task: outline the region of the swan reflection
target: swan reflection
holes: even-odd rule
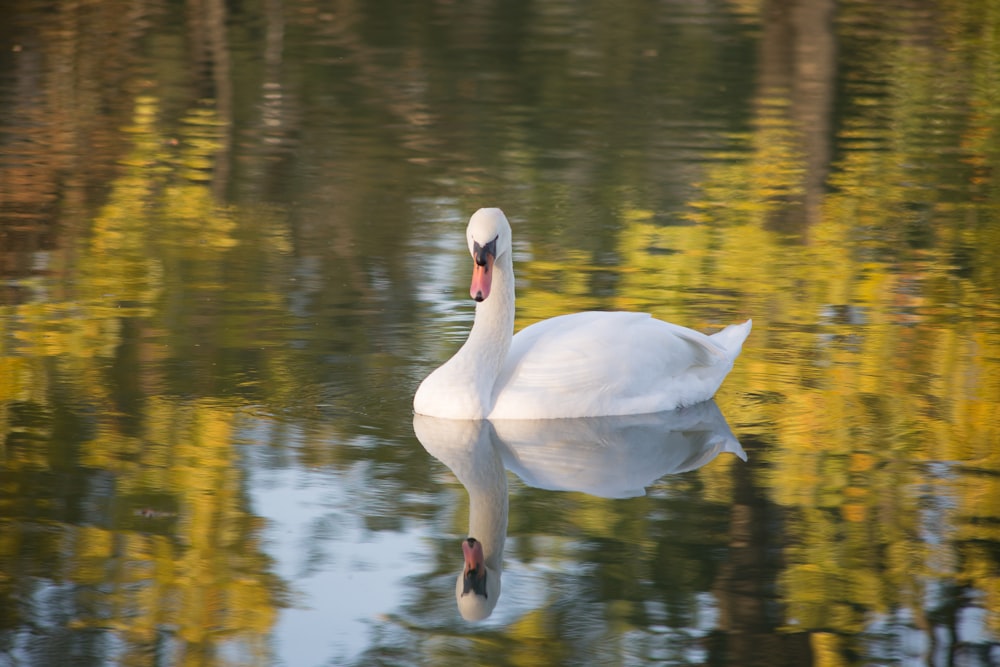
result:
[[[462,543],[464,564],[456,582],[456,599],[461,616],[472,621],[488,618],[495,607],[501,591],[502,561],[508,518],[508,492],[505,468],[511,470],[528,485],[548,490],[575,491],[606,498],[624,498],[644,495],[646,487],[665,475],[690,471],[705,465],[722,452],[729,452],[746,461],[746,455],[713,400],[686,408],[655,414],[572,419],[475,421],[442,419],[415,414],[413,423],[415,434],[426,450],[450,469],[467,490],[470,500],[468,537]]]

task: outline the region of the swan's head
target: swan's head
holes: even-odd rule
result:
[[[470,536],[462,544],[465,564],[456,582],[456,599],[459,610],[464,619],[471,621],[480,621],[490,616],[500,595],[500,572],[492,570],[486,566],[482,543]]]
[[[472,282],[469,295],[478,302],[484,301],[490,294],[494,262],[500,257],[511,250],[511,230],[508,220],[500,208],[482,208],[475,212],[470,219],[467,229],[467,240],[469,249],[474,261]]]

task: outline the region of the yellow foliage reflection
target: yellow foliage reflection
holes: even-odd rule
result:
[[[788,227],[770,225],[770,210],[788,211],[788,200],[800,194],[801,132],[792,116],[775,120],[772,110],[780,107],[766,91],[759,96],[757,124],[742,153],[722,156],[706,173],[700,200],[692,202],[691,226],[663,227],[631,225],[624,235],[627,264],[645,269],[631,274],[633,294],[653,294],[672,315],[698,319],[698,304],[684,302],[683,287],[693,275],[709,280],[708,289],[730,289],[734,307],[754,315],[758,345],[751,341],[725,389],[743,394],[740,421],[774,425],[763,484],[776,503],[794,510],[781,585],[790,631],[831,630],[848,637],[864,633],[873,616],[907,608],[919,626],[927,626],[928,603],[947,605],[947,586],[969,590],[988,614],[988,627],[1000,632],[999,572],[982,545],[998,543],[1000,522],[999,443],[1000,439],[1000,315],[997,273],[996,185],[981,167],[996,162],[996,146],[983,140],[997,133],[995,79],[975,78],[971,94],[973,112],[962,142],[981,201],[953,195],[934,165],[950,159],[939,151],[958,133],[933,113],[956,106],[954,97],[969,94],[963,76],[942,82],[940,49],[903,43],[885,56],[894,68],[887,96],[859,98],[859,113],[848,120],[839,140],[851,146],[833,166],[820,217],[802,219],[800,241],[782,237]],[[656,287],[648,276],[669,276],[673,285]],[[816,634],[816,647],[829,647],[830,635]],[[969,57],[982,58],[981,44],[972,43]],[[961,41],[947,59],[967,46]]]
[[[262,523],[247,512],[244,483],[234,447],[237,405],[216,400],[170,397],[151,392],[163,384],[158,364],[137,364],[126,372],[139,374],[139,390],[118,388],[109,364],[124,346],[135,346],[147,361],[156,361],[165,333],[176,326],[163,312],[166,273],[184,271],[196,276],[186,283],[208,293],[222,288],[219,263],[236,245],[234,211],[217,204],[209,188],[221,127],[209,104],[192,111],[181,123],[181,131],[173,138],[161,127],[159,99],[137,97],[132,125],[127,129],[132,144],[88,235],[81,236],[72,281],[40,299],[4,307],[0,317],[7,349],[0,351],[0,425],[3,431],[4,519],[0,525],[0,583],[5,599],[31,597],[29,578],[6,575],[23,570],[26,556],[36,560],[54,586],[75,590],[65,626],[74,630],[113,630],[121,645],[120,663],[139,663],[168,637],[171,664],[210,665],[222,663],[221,655],[240,655],[240,664],[270,664],[267,637],[283,599],[282,589],[259,542]],[[69,520],[64,513],[80,511],[87,516]],[[46,531],[40,543],[30,536],[39,529]],[[65,483],[85,485],[82,489],[63,488]],[[138,408],[121,404],[138,399]]]

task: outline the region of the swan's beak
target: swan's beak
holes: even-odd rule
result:
[[[487,574],[482,544],[473,537],[469,537],[462,544],[465,563],[463,573],[463,596],[471,592],[488,599],[486,584]]]
[[[490,295],[491,284],[496,248],[496,239],[481,247],[477,241],[473,245],[473,254],[474,262],[472,280],[470,288],[470,295],[476,302],[483,302]]]

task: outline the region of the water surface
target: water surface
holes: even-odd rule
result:
[[[1000,32],[996,3],[737,2],[511,3],[124,2],[62,3],[16,0],[0,10],[0,662],[21,665],[523,665],[1000,665],[1000,188]],[[752,316],[755,330],[713,405],[722,419],[643,451],[628,439],[596,454],[580,430],[547,440],[478,429],[457,451],[417,439],[410,402],[418,381],[459,347],[473,319],[463,225],[474,210],[502,206],[514,225],[519,328],[545,317],[586,309],[635,309],[708,332]],[[503,591],[486,620],[464,620],[453,597],[471,510],[505,503]],[[741,449],[713,449],[692,433],[730,432]],[[655,457],[685,453],[658,468]]]

